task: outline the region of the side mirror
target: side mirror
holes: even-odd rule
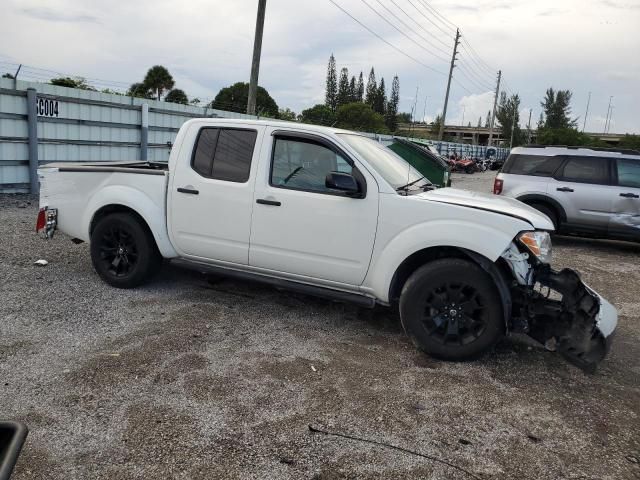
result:
[[[0,480],[8,480],[12,472],[27,435],[28,431],[27,427],[23,424],[18,422],[4,422],[0,421]]]
[[[326,187],[344,192],[349,195],[355,195],[361,192],[356,179],[352,175],[340,172],[331,172],[326,175],[325,184]]]

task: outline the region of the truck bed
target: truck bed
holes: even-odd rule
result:
[[[91,223],[94,213],[107,205],[115,205],[132,209],[142,216],[155,234],[166,238],[166,190],[169,173],[167,164],[159,164],[147,162],[64,162],[41,165],[38,170],[40,186],[40,207],[53,206],[59,210],[58,221],[58,229],[74,238],[88,241]],[[160,244],[162,239],[155,238]]]

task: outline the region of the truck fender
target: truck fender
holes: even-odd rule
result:
[[[454,248],[473,253],[473,259],[484,258],[488,262],[493,264],[510,244],[517,233],[531,227],[526,222],[522,222],[521,228],[509,229],[499,229],[486,225],[466,221],[438,220],[413,225],[399,233],[388,242],[376,256],[374,252],[374,262],[369,270],[364,286],[370,288],[375,296],[384,303],[388,303],[390,288],[396,271],[403,262],[413,254],[425,249]]]
[[[105,186],[95,194],[90,200],[82,220],[83,229],[87,234],[87,241],[90,237],[90,230],[94,216],[102,208],[111,205],[121,205],[134,211],[146,222],[154,238],[161,254],[165,258],[172,258],[178,256],[169,239],[167,230],[165,213],[162,207],[164,203],[164,198],[160,204],[138,189],[121,185]]]

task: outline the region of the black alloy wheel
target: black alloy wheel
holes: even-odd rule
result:
[[[121,225],[115,225],[105,231],[99,241],[99,248],[101,261],[105,270],[115,277],[126,277],[134,270],[137,264],[139,256],[138,249],[134,239],[133,234]]]
[[[417,347],[432,356],[449,360],[464,360],[474,358],[485,352],[502,337],[505,331],[505,322],[503,314],[503,301],[491,276],[473,261],[460,258],[443,258],[426,264],[416,270],[404,284],[399,302],[401,321],[406,332]]]
[[[115,287],[122,288],[131,288],[142,284],[156,272],[161,264],[162,258],[152,235],[143,220],[134,214],[117,212],[107,215],[99,219],[92,232],[90,245],[92,262],[96,271],[105,282]]]

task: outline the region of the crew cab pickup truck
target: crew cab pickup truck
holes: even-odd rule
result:
[[[398,155],[368,137],[340,129],[265,120],[195,119],[182,125],[167,163],[63,163],[46,165],[38,170],[41,189],[37,229],[50,239],[57,228],[77,241],[90,242],[91,259],[98,275],[113,287],[132,288],[148,280],[165,259],[214,273],[262,281],[295,290],[371,307],[378,304],[399,309],[402,325],[416,346],[432,356],[453,360],[472,359],[488,349],[507,332],[524,332],[585,369],[592,369],[605,355],[618,319],[615,308],[581,281],[574,270],[555,271],[550,267],[552,223],[546,215],[514,199],[447,188],[437,189]]]

